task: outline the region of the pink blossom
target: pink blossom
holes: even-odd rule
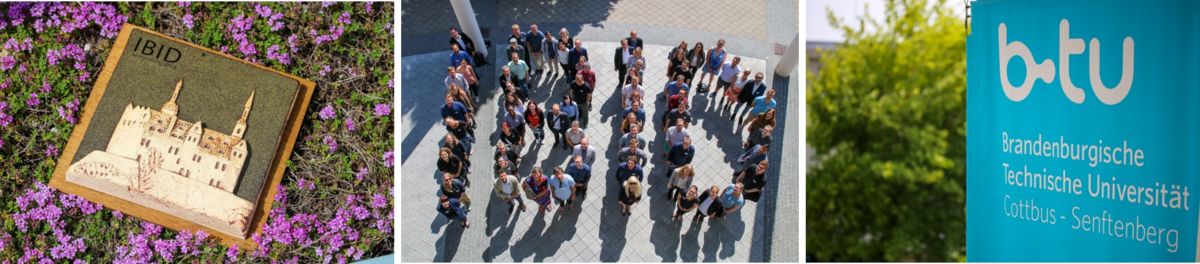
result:
[[[345,121],[345,128],[350,131],[354,131],[355,130],[355,126],[352,120],[348,118]]]
[[[390,114],[390,105],[386,103],[382,103],[380,104],[376,104],[375,109],[375,115],[380,116],[385,116]]]
[[[319,116],[322,120],[326,120],[338,117],[336,113],[331,105],[328,105],[325,107],[320,111]]]

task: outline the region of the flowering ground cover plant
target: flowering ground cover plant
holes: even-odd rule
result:
[[[350,2],[271,3],[159,2],[155,3],[0,3],[0,136],[0,263],[267,263],[342,263],[392,253],[394,204],[392,198],[394,145],[392,123],[394,21],[392,3]],[[258,248],[224,247],[204,232],[172,231],[46,186],[117,35],[124,23],[137,25],[316,82],[316,88],[282,182],[262,233],[251,236]]]

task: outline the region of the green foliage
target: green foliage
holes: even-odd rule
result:
[[[827,9],[830,24],[844,31],[846,42],[821,54],[823,65],[818,73],[809,73],[806,97],[807,113],[807,143],[818,153],[807,173],[807,252],[824,261],[961,261],[965,255],[965,183],[966,122],[965,105],[966,29],[963,24],[963,15],[949,10],[943,0],[930,6],[923,0],[887,1],[885,19],[881,22],[867,16],[852,24],[837,18]]]

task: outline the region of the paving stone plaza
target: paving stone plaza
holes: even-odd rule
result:
[[[799,111],[803,101],[799,81],[805,76],[795,69],[787,78],[773,74],[781,56],[775,46],[787,46],[797,36],[798,3],[790,1],[590,1],[470,1],[480,25],[491,44],[487,58],[490,64],[477,69],[480,94],[475,113],[477,124],[469,194],[474,200],[469,229],[448,220],[435,210],[440,194],[441,175],[435,161],[446,131],[438,110],[444,104],[449,28],[461,29],[449,0],[414,0],[401,2],[401,104],[397,111],[401,119],[401,175],[399,184],[401,261],[412,262],[774,262],[799,262],[800,194],[799,130],[804,128]],[[740,55],[742,68],[765,74],[764,82],[776,92],[777,123],[770,152],[766,187],[760,202],[747,201],[741,209],[725,217],[693,222],[690,213],[680,221],[670,219],[676,204],[667,199],[667,164],[661,157],[665,133],[659,130],[667,103],[654,100],[666,83],[667,53],[681,41],[703,42],[707,50],[722,38],[726,40],[727,60]],[[519,24],[524,32],[532,22],[543,31],[565,28],[588,49],[591,67],[596,71],[596,84],[585,132],[591,146],[599,149],[587,195],[577,197],[575,209],[560,213],[555,209],[539,216],[534,202],[526,198],[527,212],[507,213],[508,205],[493,194],[492,152],[500,141],[498,134],[503,113],[497,78],[503,61],[496,58],[505,51],[511,24]],[[647,130],[642,133],[649,142],[647,149],[654,157],[645,167],[644,196],[628,216],[621,215],[616,199],[618,184],[614,179],[621,122],[620,90],[612,59],[620,41],[632,30],[644,41]],[[704,188],[714,185],[724,188],[741,168],[735,161],[742,152],[741,142],[747,135],[710,97],[694,95],[689,99],[694,119],[687,130],[697,151],[692,163],[696,171],[695,185]],[[526,136],[527,145],[520,149],[519,177],[527,177],[535,166],[543,168],[548,176],[555,166],[566,167],[570,151],[552,147],[554,135],[548,131],[545,144],[533,144],[532,132]],[[562,76],[547,73],[531,79],[530,98],[549,112],[548,100],[557,103],[570,90]]]

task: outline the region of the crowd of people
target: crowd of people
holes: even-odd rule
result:
[[[609,185],[617,185],[615,194],[606,194],[604,202],[620,203],[622,215],[631,215],[633,207],[643,200],[648,162],[657,156],[669,168],[663,176],[669,186],[667,198],[676,204],[672,219],[680,220],[688,213],[693,213],[693,221],[718,218],[738,212],[747,199],[757,203],[766,184],[767,157],[776,120],[775,92],[764,85],[762,72],[753,75],[740,65],[741,57],[728,55],[723,38],[708,50],[699,41],[690,49],[687,41],[683,41],[668,54],[667,82],[659,92],[643,87],[645,68],[649,66],[643,54],[644,42],[634,29],[615,51],[613,75],[603,77],[617,79],[620,90],[620,115],[619,140],[611,144],[618,149],[611,171],[594,173],[614,175]],[[556,36],[550,31],[541,32],[534,23],[524,32],[519,25],[512,25],[507,48],[495,65],[502,67],[497,86],[502,93],[498,103],[503,110],[493,157],[493,193],[508,204],[508,213],[527,210],[525,199],[534,202],[539,214],[556,209],[560,212],[577,209],[576,200],[586,194],[593,175],[592,167],[601,151],[589,144],[587,118],[593,110],[592,93],[595,89],[597,74],[591,67],[588,50],[563,27]],[[476,67],[487,63],[468,37],[451,28],[450,60],[445,81],[447,91],[441,113],[447,131],[436,166],[442,174],[441,200],[436,209],[448,219],[460,221],[462,227],[470,227],[467,215],[471,210],[471,198],[466,191],[472,185],[468,176],[472,173],[470,158],[474,151],[479,82]],[[696,177],[720,177],[696,171],[692,163],[697,151],[688,130],[693,118],[689,104],[690,96],[707,96],[714,99],[718,116],[728,114],[730,122],[737,119],[735,133],[744,128],[743,153],[735,159],[742,169],[734,173],[726,186],[713,185],[703,189],[693,184]],[[532,144],[544,144],[547,128],[554,141],[551,149],[561,148],[572,153],[565,165],[546,166],[551,174],[546,176],[542,166],[533,166],[529,175],[519,175],[523,148]],[[544,110],[530,95],[541,92],[531,85],[531,78],[560,76],[570,89],[558,102],[551,97]],[[659,129],[661,138],[647,139],[645,133],[648,113],[644,106],[648,93],[652,100],[665,101],[662,125],[649,127]],[[662,149],[648,149],[651,140],[662,143]],[[710,93],[713,78],[718,83]]]

